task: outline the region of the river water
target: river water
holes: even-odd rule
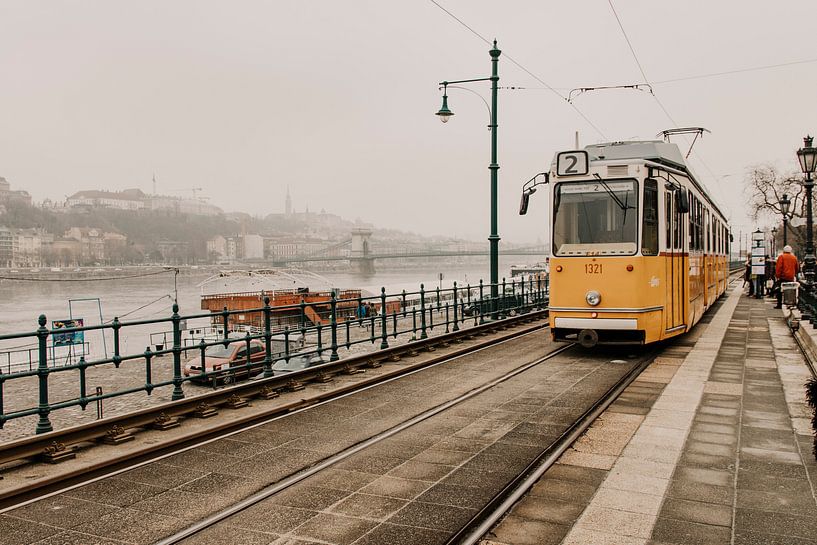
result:
[[[123,321],[169,318],[176,288],[181,315],[201,313],[200,306],[201,285],[210,275],[209,271],[187,271],[179,275],[175,286],[173,273],[116,280],[82,281],[0,281],[0,334],[31,332],[37,330],[37,317],[45,313],[50,328],[53,320],[82,318],[86,326],[109,322],[116,315]],[[369,277],[351,271],[321,273],[334,287],[365,290],[375,295],[385,286],[387,294],[418,290],[422,282],[428,290],[451,287],[454,281],[463,286],[467,283],[477,285],[481,277],[487,284],[489,275],[487,263],[470,265],[452,264],[436,261],[422,268],[381,270]],[[167,323],[126,328],[128,334],[122,337],[121,354],[133,354],[144,351],[150,342],[150,334],[171,329]],[[4,369],[10,359],[20,361],[28,358],[28,350],[35,347],[36,338],[0,341],[0,370]],[[112,354],[112,338],[110,333],[103,339],[99,332],[86,332],[85,339],[94,355]],[[510,265],[515,262],[502,260],[500,264],[500,276],[510,277]],[[187,328],[207,325],[207,318],[188,322]],[[131,268],[128,273],[113,273],[109,276],[133,274]],[[16,352],[12,356],[6,354],[11,348]],[[36,361],[36,353],[32,352],[32,356]]]

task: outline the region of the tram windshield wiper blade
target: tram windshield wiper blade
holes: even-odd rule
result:
[[[634,206],[630,206],[626,203],[621,201],[621,200],[612,190],[605,181],[599,178],[598,181],[602,186],[605,190],[621,209],[626,212],[627,209],[634,209]],[[627,193],[629,195],[629,189]]]

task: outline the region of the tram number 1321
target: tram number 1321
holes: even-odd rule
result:
[[[588,263],[584,265],[586,274],[602,274],[602,264],[598,263]]]

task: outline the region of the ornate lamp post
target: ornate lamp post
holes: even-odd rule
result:
[[[801,170],[805,176],[804,187],[806,191],[806,245],[803,263],[803,274],[805,278],[801,300],[803,302],[802,319],[808,319],[815,323],[814,313],[815,309],[814,288],[815,265],[817,261],[814,251],[813,229],[812,194],[814,183],[812,175],[817,165],[817,149],[811,146],[814,139],[808,135],[804,139],[804,147],[796,151]]]
[[[787,194],[784,194],[779,202],[783,216],[783,245],[786,246],[787,244],[787,226],[789,218],[789,213],[791,202]]]
[[[489,52],[492,64],[492,75],[489,77],[440,82],[444,90],[443,101],[440,110],[436,113],[445,124],[454,113],[449,109],[447,102],[447,88],[449,84],[453,84],[486,81],[491,81],[491,121],[489,126],[491,133],[491,161],[489,165],[490,174],[491,210],[489,243],[490,247],[490,283],[492,316],[496,315],[499,282],[498,265],[498,251],[500,238],[498,234],[498,207],[497,203],[498,191],[498,172],[499,166],[497,156],[497,122],[498,72],[498,60],[501,53],[494,40],[493,47]]]

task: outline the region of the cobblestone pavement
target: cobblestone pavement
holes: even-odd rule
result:
[[[583,437],[492,532],[484,545],[567,544],[663,545],[668,544],[781,544],[817,544],[817,503],[813,484],[817,473],[802,385],[810,374],[781,314],[768,302],[748,298],[736,289],[724,303],[722,310],[705,329],[692,352],[684,358],[656,361],[662,372],[642,375]]]
[[[552,441],[593,401],[637,362],[621,354],[626,361],[611,365],[609,354],[590,355],[574,348],[451,409],[343,461],[212,530],[190,539],[190,543],[274,543],[278,545],[316,543],[400,545],[440,543],[545,445]],[[542,334],[528,335],[321,406],[313,408],[143,467],[0,516],[0,533],[10,545],[69,543],[150,543],[322,459],[482,384],[546,353],[551,347]]]
[[[111,363],[87,369],[87,395],[93,395],[98,386],[105,393],[143,387],[145,383],[145,367],[144,358],[122,362],[118,369]],[[107,399],[101,403],[104,417],[114,416],[171,401],[172,385],[156,389],[149,395],[143,391]],[[346,348],[346,328],[342,323],[338,330],[339,355],[343,358],[378,350],[381,342],[380,319],[374,327],[361,327],[356,323],[349,326],[349,338],[352,342],[363,341]],[[38,381],[35,376],[7,381],[3,384],[3,411],[8,412],[36,407],[38,402]],[[78,369],[49,374],[49,402],[54,403],[65,400],[77,399],[80,395]],[[49,417],[55,430],[90,422],[97,420],[97,403],[92,403],[83,410],[79,406],[56,410]],[[0,444],[34,434],[38,416],[29,416],[8,421],[0,432]],[[172,380],[173,374],[172,356],[153,358],[152,383]],[[433,337],[446,332],[445,311],[434,312],[434,326],[427,329],[427,334]],[[183,387],[187,396],[210,391],[211,387],[186,382]],[[409,343],[413,335],[409,333],[387,338],[390,347]],[[325,355],[329,355],[330,339],[329,329],[325,328],[322,333],[322,343]],[[398,332],[412,328],[412,317],[398,319]],[[306,340],[308,347],[315,348],[317,341],[316,335],[308,335]],[[461,329],[474,326],[474,318],[468,318],[459,325]],[[387,322],[387,332],[393,332],[393,322],[391,318]],[[183,360],[191,359],[196,351],[192,351]]]

